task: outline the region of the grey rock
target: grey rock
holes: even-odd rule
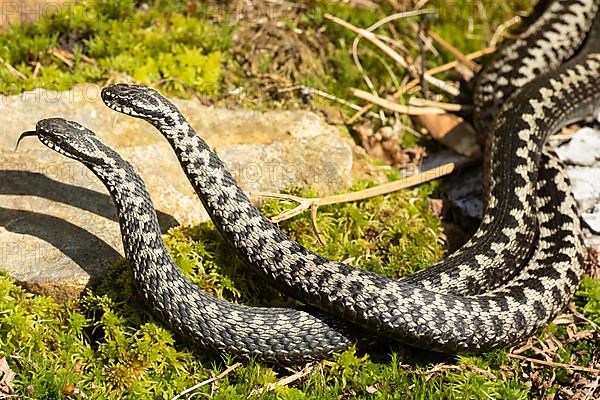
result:
[[[193,224],[206,220],[207,216],[169,146],[159,133],[145,122],[118,114],[104,106],[100,98],[100,86],[83,85],[66,92],[38,90],[0,99],[0,111],[4,117],[0,130],[0,150],[2,157],[0,192],[0,241],[1,269],[35,292],[50,294],[61,300],[76,298],[91,280],[101,278],[107,269],[122,253],[121,238],[112,203],[103,185],[81,164],[51,151],[34,139],[24,140],[17,152],[13,149],[20,132],[34,129],[37,120],[50,117],[60,117],[77,121],[93,130],[108,144],[134,165],[144,180],[156,206],[163,229],[179,224]],[[316,114],[304,111],[257,111],[218,109],[202,106],[198,100],[173,99],[193,127],[225,161],[239,181],[244,190],[261,191],[280,191],[289,185],[310,186],[325,194],[345,189],[351,182],[352,146],[340,137],[336,128],[327,124]]]
[[[556,152],[560,159],[572,165],[592,166],[600,161],[600,131],[588,127],[584,127],[576,132],[568,143],[562,145],[557,148]]]
[[[571,181],[573,194],[578,204],[582,221],[584,222],[584,238],[587,245],[596,245],[600,240],[600,194],[600,131],[586,127],[577,131],[568,142],[559,146],[556,150],[559,157],[568,164],[566,171]]]
[[[585,210],[592,208],[600,201],[600,168],[596,167],[567,166],[566,171],[571,181],[571,186],[574,196],[578,203],[580,209]]]
[[[596,204],[589,212],[582,213],[582,218],[586,223],[590,230],[594,233],[600,233],[600,204]]]

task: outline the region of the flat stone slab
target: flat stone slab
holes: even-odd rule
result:
[[[91,279],[101,278],[108,267],[122,254],[121,237],[112,202],[105,188],[86,167],[47,148],[34,139],[24,140],[16,153],[14,147],[20,132],[34,129],[37,120],[50,117],[60,117],[76,121],[91,129],[133,165],[144,179],[156,208],[163,230],[178,224],[193,224],[206,220],[207,216],[166,140],[152,127],[143,121],[122,115],[107,108],[100,99],[100,86],[82,85],[66,92],[56,92],[41,90],[1,98],[0,111],[4,117],[0,130],[0,150],[2,157],[0,192],[0,242],[1,268],[33,291],[53,295],[60,300],[77,298]],[[352,162],[352,146],[339,136],[338,129],[327,124],[315,113],[304,111],[259,111],[219,109],[202,106],[198,100],[173,99],[190,123],[225,162],[245,191],[279,191],[291,185],[315,188],[326,195],[350,186]]]

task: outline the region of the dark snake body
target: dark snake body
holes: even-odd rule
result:
[[[199,289],[185,277],[172,261],[161,238],[161,233],[152,203],[141,179],[130,164],[105,145],[89,130],[76,123],[56,118],[37,122],[36,133],[41,142],[58,152],[85,164],[107,187],[114,201],[122,230],[127,229],[128,234],[123,236],[125,252],[139,287],[151,307],[179,333],[198,340],[200,344],[225,352],[279,362],[295,362],[326,356],[352,345],[352,335],[338,332],[350,332],[351,328],[337,318],[289,309],[248,307],[219,300]],[[550,158],[548,181],[540,184],[540,211],[556,214],[554,206],[559,203],[561,215],[541,224],[542,237],[552,237],[553,241],[541,242],[543,248],[552,249],[578,239],[572,233],[579,221],[576,217],[569,221],[561,216],[573,214],[573,199],[568,194],[568,183]],[[543,263],[530,263],[515,282],[478,301],[477,296],[465,302],[483,306],[490,301],[495,301],[514,291],[524,289],[522,285],[550,267]],[[534,332],[548,315],[527,315],[514,327],[511,339]],[[547,288],[558,291],[554,296],[570,296],[571,284],[560,287],[554,284]],[[571,273],[581,273],[577,269],[564,268],[553,279],[558,283]],[[555,308],[545,309],[549,313],[554,313],[562,306],[556,303]],[[512,314],[507,305],[504,309],[505,314]],[[554,233],[549,236],[545,231]]]
[[[582,273],[583,251],[579,233],[579,223],[567,180],[554,159],[548,159],[538,180],[541,148],[547,136],[566,123],[590,113],[599,105],[600,56],[585,50],[580,56],[556,70],[531,82],[508,102],[497,118],[490,148],[490,173],[488,209],[480,231],[462,250],[429,271],[402,281],[395,281],[327,259],[310,252],[292,241],[262,216],[238,187],[219,159],[195,133],[175,107],[151,88],[116,85],[103,91],[103,98],[112,109],[148,120],[162,132],[172,145],[183,167],[215,223],[247,263],[259,269],[286,293],[342,318],[406,343],[441,351],[478,351],[511,343],[531,334],[559,311],[573,294]],[[190,283],[172,263],[162,243],[153,209],[141,182],[130,166],[87,132],[85,137],[93,142],[94,162],[84,161],[108,187],[118,209],[125,248],[137,282],[149,303],[178,331],[218,350],[277,361],[295,361],[326,356],[348,346],[352,339],[347,326],[334,318],[288,309],[264,309],[240,306],[214,299]],[[562,14],[571,25],[575,20],[581,36],[588,30],[597,8],[596,2],[570,2],[577,12]],[[538,227],[540,235],[532,257],[521,270],[518,266],[526,259]],[[45,132],[71,130],[72,124],[53,120],[52,128]],[[492,288],[488,293],[471,296],[456,296],[474,294]],[[498,287],[499,283],[514,275],[510,281]]]

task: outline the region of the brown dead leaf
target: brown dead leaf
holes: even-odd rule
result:
[[[573,342],[585,339],[592,339],[594,336],[595,331],[589,330],[579,330],[575,324],[571,324],[567,325],[566,329],[569,340],[569,342]]]
[[[15,372],[11,370],[7,362],[5,356],[0,359],[0,395],[8,395],[12,394],[14,390],[12,382],[15,376]]]
[[[592,246],[588,248],[588,255],[586,265],[586,273],[592,277],[592,278],[596,279],[600,278],[600,249],[596,246]]]
[[[442,199],[429,199],[429,203],[433,214],[439,217],[442,216],[444,203]]]
[[[439,141],[451,149],[458,153],[471,158],[477,158],[481,157],[482,152],[478,142],[475,129],[467,122],[462,118],[454,114],[446,113],[444,114],[434,114],[413,116],[413,119],[424,127],[429,131],[433,138]]]
[[[403,136],[403,132],[400,124],[392,126],[386,126],[381,128],[375,132],[372,124],[368,119],[359,124],[354,125],[353,129],[356,133],[361,145],[369,156],[384,161],[386,164],[403,168],[419,165],[422,159],[425,155],[425,149],[419,146],[407,148],[402,148],[400,144]]]

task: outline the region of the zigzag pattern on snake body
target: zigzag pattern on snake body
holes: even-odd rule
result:
[[[154,209],[142,182],[131,166],[115,152],[103,144],[94,134],[77,123],[55,118],[38,122],[35,132],[26,133],[21,136],[36,135],[41,142],[58,152],[83,163],[94,172],[107,187],[115,203],[122,231],[126,255],[140,288],[152,307],[180,333],[198,340],[202,344],[225,352],[280,362],[294,362],[327,355],[336,350],[340,350],[351,344],[348,338],[335,332],[346,328],[343,324],[327,316],[320,317],[300,311],[288,309],[246,307],[219,300],[200,290],[187,279],[172,262],[161,239],[161,234]],[[543,224],[541,229],[551,231],[553,239],[543,244],[551,259],[555,256],[553,248],[563,247],[564,242],[578,240],[572,231],[577,229],[578,219],[573,213],[573,200],[568,194],[568,184],[557,165],[551,165],[549,179],[540,185],[540,208],[545,214],[559,203],[561,212]],[[488,301],[519,289],[519,286],[548,269],[549,265],[532,263],[518,278],[522,281],[506,287],[495,296],[488,296]],[[532,332],[547,315],[535,315],[517,323],[512,334]],[[557,269],[552,265],[552,271],[559,271],[561,275],[554,277],[557,283],[570,273],[579,274],[576,268]],[[538,290],[548,289],[556,296],[571,295],[556,284]],[[546,309],[550,314],[559,310]],[[574,217],[570,222],[563,216]]]
[[[446,351],[483,349],[512,342],[529,330],[529,324],[538,324],[557,311],[572,294],[581,273],[582,249],[572,202],[559,210],[560,216],[575,233],[559,234],[560,226],[546,230],[534,257],[521,274],[503,288],[489,294],[467,298],[444,295],[400,282],[393,282],[382,277],[325,259],[308,251],[289,239],[262,217],[237,186],[220,161],[190,127],[178,111],[155,91],[143,88],[119,85],[103,91],[103,99],[113,109],[148,120],[158,128],[172,144],[183,166],[215,222],[241,253],[246,261],[264,271],[275,284],[301,300],[366,327],[374,328],[394,338],[423,347]],[[521,101],[514,99],[506,108],[505,114],[515,114],[495,125],[498,132],[509,126],[517,135],[494,136],[496,151],[511,156],[510,164],[494,179],[488,217],[483,224],[489,231],[480,242],[489,247],[493,254],[514,251],[506,242],[519,242],[520,221],[527,225],[521,234],[527,238],[535,229],[533,188],[526,190],[536,182],[540,147],[546,136],[559,126],[595,108],[600,100],[594,90],[598,83],[599,56],[587,53],[557,71],[528,85]],[[474,250],[474,244],[465,251],[482,265],[481,258],[491,256]],[[555,239],[559,241],[548,251],[544,244]],[[582,109],[562,108],[565,104],[579,104]],[[516,182],[523,191],[501,191],[514,188]],[[566,194],[569,190],[563,185],[557,192]],[[553,218],[544,214],[542,224]],[[523,112],[516,113],[508,106],[517,107]],[[500,169],[500,161],[496,160],[496,168]],[[485,240],[490,236],[498,241]]]
[[[355,342],[351,327],[345,322],[326,314],[309,313],[295,309],[249,307],[220,300],[201,290],[182,274],[173,262],[164,244],[153,205],[142,181],[131,165],[120,157],[115,151],[104,145],[94,133],[77,123],[58,118],[39,121],[35,131],[22,133],[20,140],[27,136],[36,136],[43,144],[62,154],[85,164],[107,187],[116,206],[126,256],[137,284],[151,307],[179,333],[197,341],[202,345],[221,352],[283,363],[297,362],[326,357],[334,352],[343,350]]]
[[[119,211],[125,247],[137,281],[147,299],[178,331],[218,350],[282,361],[294,361],[325,355],[349,345],[348,337],[331,331],[347,328],[342,324],[326,318],[313,323],[315,316],[287,309],[260,310],[234,305],[216,300],[193,285],[173,266],[165,251],[145,189],[131,168],[89,132],[76,124],[60,120],[40,121],[36,133],[42,142],[62,153],[85,163],[98,175],[109,188]],[[418,318],[418,312],[439,308],[433,320],[424,320],[422,315],[412,330],[431,322],[417,344],[427,347],[428,334],[449,316],[449,324],[459,332],[449,332],[450,338],[440,338],[445,351],[453,351],[452,344],[461,335],[469,335],[469,329],[477,328],[474,350],[510,342],[530,333],[557,311],[571,294],[581,273],[581,244],[577,235],[578,224],[568,186],[557,165],[552,164],[539,187],[540,199],[538,205],[544,218],[540,225],[540,244],[533,261],[508,285],[490,294],[468,298],[438,295],[441,302],[418,310],[412,317]],[[151,116],[172,127],[185,121],[157,92],[133,92],[127,103],[130,110],[149,100],[158,114]],[[177,135],[170,140],[188,143],[180,149],[180,158],[200,155],[209,168],[196,172],[213,172],[222,166],[203,142],[190,141],[190,130],[170,131]],[[492,317],[479,320],[477,314],[491,306]],[[464,318],[456,310],[468,313],[464,321],[456,320]],[[506,329],[506,334],[498,335],[497,331]],[[199,167],[190,161],[189,166]],[[425,289],[418,293],[429,294]],[[573,256],[573,262],[565,261]],[[327,338],[323,343],[318,338]]]

